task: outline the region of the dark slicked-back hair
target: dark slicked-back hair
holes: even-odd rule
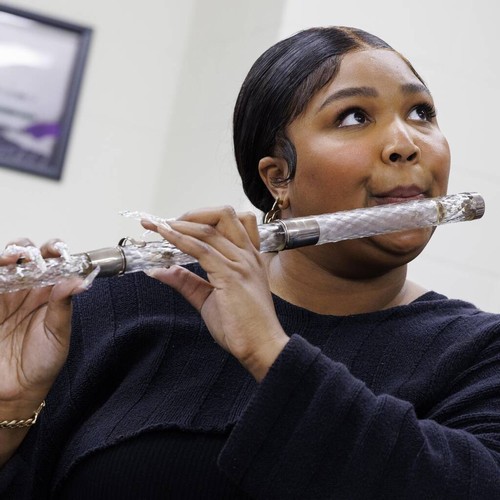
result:
[[[288,176],[284,179],[276,179],[276,183],[286,182],[292,179],[295,173],[296,159],[295,148],[286,135],[286,127],[303,111],[314,94],[334,78],[338,71],[343,55],[354,51],[368,49],[385,49],[394,50],[385,42],[377,37],[359,29],[344,27],[322,27],[305,30],[277,43],[260,56],[250,70],[242,86],[235,107],[233,121],[233,136],[236,161],[246,195],[255,206],[266,213],[270,209],[274,201],[258,172],[258,162],[265,156],[281,156],[288,162]],[[411,65],[405,60],[413,71]]]

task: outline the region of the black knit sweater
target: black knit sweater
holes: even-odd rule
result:
[[[16,454],[0,472],[0,498],[21,500],[56,497],[82,465],[109,448],[162,430],[191,437],[220,437],[222,449],[217,460],[219,469],[235,487],[255,498],[368,499],[500,499],[500,316],[478,311],[474,306],[430,292],[411,304],[373,313],[341,317],[314,314],[275,298],[276,308],[284,329],[292,338],[259,386],[233,358],[216,345],[195,310],[169,288],[138,272],[124,277],[98,280],[89,292],[76,297],[70,356],[47,399],[47,406]]]

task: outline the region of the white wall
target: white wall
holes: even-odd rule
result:
[[[244,209],[249,207],[242,194],[234,166],[230,139],[231,111],[241,80],[257,56],[276,40],[308,26],[335,24],[357,26],[379,35],[409,57],[430,86],[437,103],[440,123],[452,146],[453,170],[449,192],[478,190],[486,198],[487,212],[483,220],[440,228],[428,248],[410,267],[410,276],[427,287],[473,301],[487,309],[500,311],[500,273],[494,265],[498,247],[496,216],[499,211],[500,171],[495,153],[499,101],[494,89],[498,81],[496,11],[494,0],[478,0],[464,4],[452,0],[409,2],[394,0],[335,2],[328,0],[240,0],[148,0],[144,2],[101,0],[70,2],[63,0],[22,0],[8,3],[95,28],[62,180],[58,182],[0,168],[1,246],[17,235],[29,235],[38,243],[54,236],[65,238],[73,252],[114,245],[121,236],[142,234],[136,223],[117,216],[119,211],[130,207],[172,217],[191,208],[228,203]]]
[[[253,61],[265,50],[277,40],[284,3],[282,0],[257,0],[236,2],[232,0],[198,0],[190,25],[189,41],[183,55],[183,63],[178,78],[179,84],[169,122],[169,131],[165,143],[164,167],[158,177],[153,209],[155,213],[175,215],[195,208],[228,204],[244,209],[252,209],[243,192],[233,157],[232,138],[232,113],[239,89]]]

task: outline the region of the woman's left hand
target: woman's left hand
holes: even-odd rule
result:
[[[262,380],[270,367],[289,339],[283,330],[276,314],[270,290],[266,268],[258,248],[260,240],[254,213],[238,214],[230,207],[204,209],[190,212],[166,225],[155,226],[151,221],[142,221],[143,227],[156,231],[164,238],[182,251],[194,257],[207,273],[208,281],[182,267],[174,266],[168,269],[154,269],[147,274],[173,287],[187,299],[200,313],[214,339],[225,349],[235,356],[253,375],[258,381]]]

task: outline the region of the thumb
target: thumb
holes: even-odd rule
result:
[[[46,329],[52,333],[59,342],[66,343],[69,337],[72,310],[71,297],[86,290],[85,282],[80,278],[73,278],[62,281],[54,286],[49,297],[45,319],[45,323]]]
[[[212,292],[214,288],[211,284],[201,277],[180,266],[173,266],[169,268],[157,268],[146,271],[146,274],[155,279],[170,286],[180,293],[194,308],[200,312],[203,305],[207,298]]]

